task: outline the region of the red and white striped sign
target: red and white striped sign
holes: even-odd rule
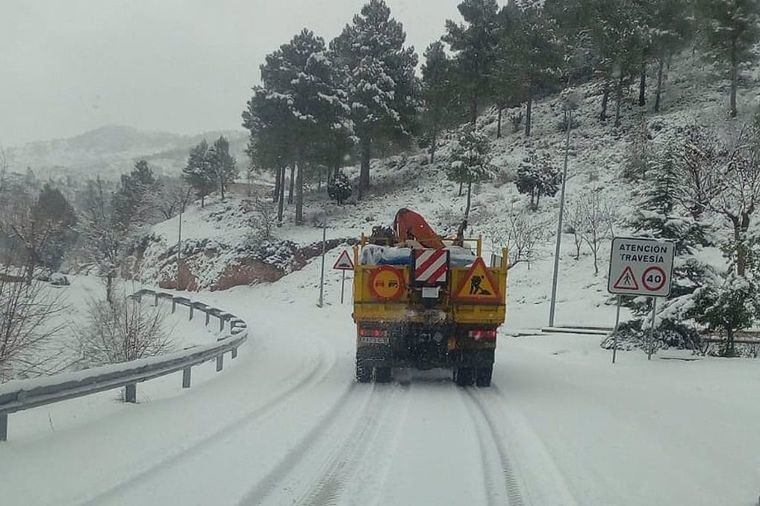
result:
[[[414,250],[414,279],[417,284],[432,285],[446,282],[449,265],[448,258],[448,251],[444,250],[428,249],[422,250]]]

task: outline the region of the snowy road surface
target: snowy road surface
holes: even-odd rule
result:
[[[10,441],[0,445],[0,501],[3,505],[122,504],[248,504],[579,505],[754,505],[760,488],[760,364],[752,360],[647,361],[641,353],[623,353],[614,368],[594,336],[502,337],[491,389],[459,389],[443,370],[414,374],[410,385],[358,385],[353,380],[353,330],[349,305],[334,304],[321,310],[314,307],[316,264],[275,284],[199,296],[248,320],[253,339],[220,376],[213,372],[213,364],[196,369],[193,388],[182,392],[178,375],[138,386],[139,405],[127,407],[110,392],[12,415]],[[334,301],[340,290],[332,274],[327,296]]]

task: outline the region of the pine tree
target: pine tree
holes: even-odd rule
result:
[[[409,139],[415,127],[419,103],[419,84],[415,75],[415,69],[418,60],[413,47],[404,47],[406,36],[401,23],[391,17],[391,12],[384,0],[370,0],[353,19],[353,23],[346,26],[341,34],[330,45],[350,107],[350,112],[361,153],[361,165],[359,187],[359,198],[370,187],[370,164],[373,142],[389,139]]]
[[[236,179],[239,174],[235,158],[229,152],[229,142],[224,136],[220,136],[209,149],[207,153],[210,169],[217,182],[221,199],[224,200],[225,196],[225,191],[229,186]]]
[[[430,143],[429,151],[430,163],[434,163],[438,139],[440,131],[446,124],[451,122],[453,114],[452,79],[452,62],[446,53],[443,43],[434,41],[426,50],[424,54],[425,62],[422,66],[422,93],[425,105],[424,114],[424,124],[429,131]]]
[[[657,79],[656,83],[654,111],[659,113],[662,103],[662,89],[665,67],[672,57],[689,42],[693,35],[694,30],[693,21],[693,15],[689,15],[693,9],[691,0],[653,0],[653,13],[649,20],[649,27],[651,39],[651,50],[657,64]]]
[[[741,71],[759,58],[754,51],[754,46],[760,39],[760,0],[698,0],[697,4],[702,34],[707,50],[706,56],[712,60],[717,66],[727,69],[730,81],[730,117],[736,117],[738,113],[736,97]]]
[[[130,173],[121,176],[120,185],[113,197],[114,220],[116,224],[126,231],[131,230],[143,224],[150,222],[154,215],[152,207],[149,203],[149,194],[155,190],[156,180],[150,168],[145,160],[138,160]]]
[[[531,136],[533,99],[538,93],[545,90],[558,80],[562,59],[559,31],[553,19],[544,13],[543,2],[539,0],[525,0],[515,4],[510,4],[502,11],[502,17],[508,20],[504,34],[506,38],[503,44],[514,63],[517,80],[522,89],[519,94],[526,103],[525,128],[526,137]]]
[[[328,185],[328,195],[338,203],[338,205],[342,205],[352,194],[352,187],[349,179],[340,169],[335,175],[331,182]]]
[[[499,8],[496,0],[465,0],[457,6],[465,23],[459,24],[451,20],[446,21],[446,33],[443,38],[455,53],[456,77],[456,86],[460,91],[463,101],[469,104],[471,123],[475,123],[481,106],[490,96],[493,90],[492,76],[497,57],[500,29],[498,21]]]
[[[521,163],[518,169],[518,177],[515,184],[519,192],[530,196],[530,208],[534,210],[538,208],[541,196],[553,196],[557,193],[561,179],[561,175],[558,168],[553,164],[548,154],[540,156],[536,152],[531,152]]]
[[[204,139],[196,146],[191,149],[186,166],[183,170],[183,178],[193,189],[197,196],[201,198],[201,205],[204,206],[206,197],[217,187],[217,178],[210,163],[209,148],[207,141]]]
[[[461,129],[456,143],[452,149],[451,156],[451,163],[447,171],[448,179],[463,184],[467,184],[467,200],[464,219],[468,219],[471,203],[472,184],[489,180],[493,176],[493,172],[490,142],[486,136],[476,130],[472,124],[467,124]]]
[[[77,220],[74,209],[61,192],[47,182],[40,192],[31,213],[39,227],[50,227],[50,233],[45,243],[40,245],[40,249],[38,253],[40,263],[50,270],[55,271],[59,269],[66,253],[75,242],[77,238],[76,226]]]

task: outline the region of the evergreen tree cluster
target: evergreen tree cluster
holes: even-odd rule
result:
[[[238,176],[239,172],[235,158],[229,153],[229,141],[222,135],[210,147],[205,139],[191,149],[186,166],[183,170],[183,179],[194,191],[197,197],[201,198],[202,207],[205,203],[205,198],[215,190],[219,191],[221,198],[225,199],[225,192]]]

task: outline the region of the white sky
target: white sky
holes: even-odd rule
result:
[[[259,80],[259,66],[266,55],[306,26],[330,41],[366,2],[357,0],[0,0],[0,144],[10,146],[33,140],[66,137],[107,124],[125,124],[148,130],[194,133],[215,129],[239,128],[240,115],[252,85]],[[445,19],[460,19],[456,7],[460,0],[387,0],[394,16],[404,24],[410,42],[420,54],[428,44],[443,35]]]

